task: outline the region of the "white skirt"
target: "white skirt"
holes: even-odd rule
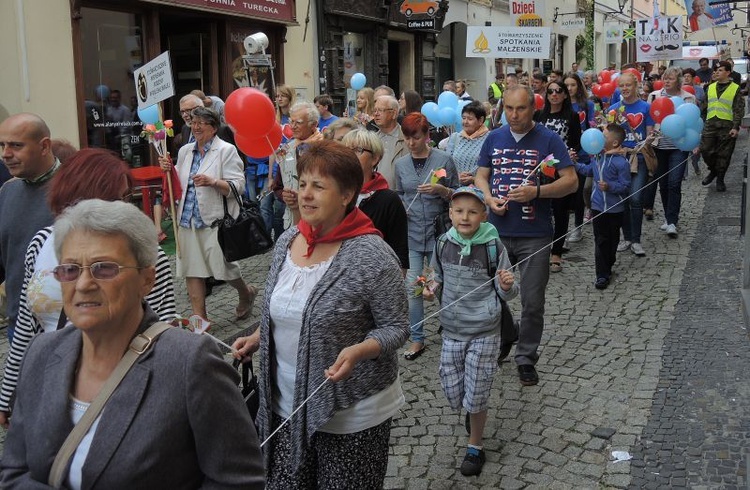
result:
[[[177,275],[181,277],[196,277],[201,278],[214,277],[215,279],[228,281],[241,278],[241,270],[236,262],[226,262],[218,242],[218,228],[199,228],[201,229],[179,227],[178,232],[179,254],[176,261]]]

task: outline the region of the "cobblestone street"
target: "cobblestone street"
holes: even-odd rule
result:
[[[442,392],[437,372],[440,344],[435,317],[427,321],[427,351],[412,363],[401,359],[400,375],[407,401],[393,426],[386,488],[432,489],[465,488],[747,488],[750,451],[750,363],[748,335],[741,318],[742,244],[739,225],[743,158],[747,151],[747,133],[743,129],[727,179],[728,191],[724,194],[702,187],[692,168],[684,184],[678,239],[672,239],[659,230],[663,215],[658,194],[655,221],[643,221],[643,245],[648,256],[640,258],[627,251],[618,255],[615,280],[605,292],[594,289],[593,231],[585,225],[583,238],[564,256],[563,273],[552,274],[547,292],[546,325],[538,368],[541,383],[532,387],[521,387],[511,355],[495,379],[485,437],[487,461],[480,477],[464,478],[458,470],[468,442],[462,414],[450,409]],[[231,287],[219,286],[209,298],[208,312],[215,324],[211,333],[223,339],[231,338],[257,321],[264,294],[259,296],[251,319],[240,323],[232,322],[237,299]],[[242,261],[245,280],[257,286],[264,286],[269,255]],[[189,314],[184,281],[176,279],[178,311]],[[625,451],[634,457],[631,461],[612,462],[612,451]],[[3,362],[8,345],[4,334],[0,347]],[[521,311],[518,298],[509,304],[516,315]]]

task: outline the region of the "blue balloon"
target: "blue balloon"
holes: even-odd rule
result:
[[[700,120],[700,110],[697,105],[690,103],[685,103],[675,108],[675,114],[682,116],[685,120],[686,124],[690,125],[694,120]]]
[[[427,118],[428,122],[434,126],[439,126],[440,122],[438,116],[439,107],[435,102],[426,102],[421,109],[421,113]]]
[[[507,125],[508,123],[508,121],[505,113],[503,110],[500,121],[502,125]]]
[[[454,127],[456,131],[460,131],[462,128],[462,114],[460,110],[456,110],[456,115],[455,120]]]
[[[581,137],[581,146],[589,155],[595,155],[601,152],[605,144],[605,138],[602,132],[595,128],[585,130]]]
[[[678,96],[672,96],[670,98],[674,104],[675,110],[679,107],[684,104],[684,101],[682,97]]]
[[[138,109],[137,114],[142,123],[147,124],[156,124],[159,120],[159,113],[157,104],[155,104],[150,106],[143,109]]]
[[[96,95],[98,98],[98,100],[103,101],[107,100],[110,94],[110,90],[108,86],[103,84],[97,86],[94,91]]]
[[[686,130],[686,126],[685,119],[681,116],[677,114],[671,114],[664,118],[661,123],[661,133],[674,140],[682,138],[685,134]]]
[[[438,106],[442,109],[447,108],[454,109],[457,105],[458,101],[458,97],[454,92],[448,91],[443,91],[438,98]]]
[[[455,109],[451,108],[440,108],[438,114],[438,118],[442,126],[449,126],[454,124],[456,119],[456,113]]]
[[[699,133],[702,133],[704,128],[704,121],[700,118],[695,118],[697,119],[687,121],[686,123],[686,127],[687,129],[691,129]]]
[[[699,146],[701,137],[700,133],[692,129],[687,129],[684,136],[676,141],[675,140],[675,144],[680,150],[685,151],[691,151]]]
[[[350,80],[350,85],[352,89],[356,90],[360,90],[365,87],[366,83],[366,78],[364,74],[358,72],[353,75]]]

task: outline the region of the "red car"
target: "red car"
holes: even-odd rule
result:
[[[439,7],[438,2],[433,0],[406,0],[401,4],[400,10],[406,17],[410,17],[414,14],[427,14],[430,16],[434,16]]]

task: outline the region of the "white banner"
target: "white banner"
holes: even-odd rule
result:
[[[134,71],[134,79],[139,109],[144,109],[173,96],[175,92],[169,55],[169,51],[166,51],[138,69]]]
[[[467,26],[466,57],[505,58],[514,58],[537,59],[548,58],[550,53],[551,28],[547,27],[486,26]]]
[[[586,19],[581,17],[576,17],[561,21],[560,25],[562,30],[584,30],[586,25]]]
[[[623,42],[623,33],[621,24],[616,22],[610,22],[608,23],[604,23],[605,39],[605,44],[619,44]]]
[[[646,62],[673,59],[678,59],[682,57],[682,46],[684,37],[682,25],[683,15],[635,20],[637,49],[637,62]]]
[[[522,27],[544,27],[544,22],[543,17],[545,14],[545,0],[509,0],[509,6],[511,21],[513,26]]]

